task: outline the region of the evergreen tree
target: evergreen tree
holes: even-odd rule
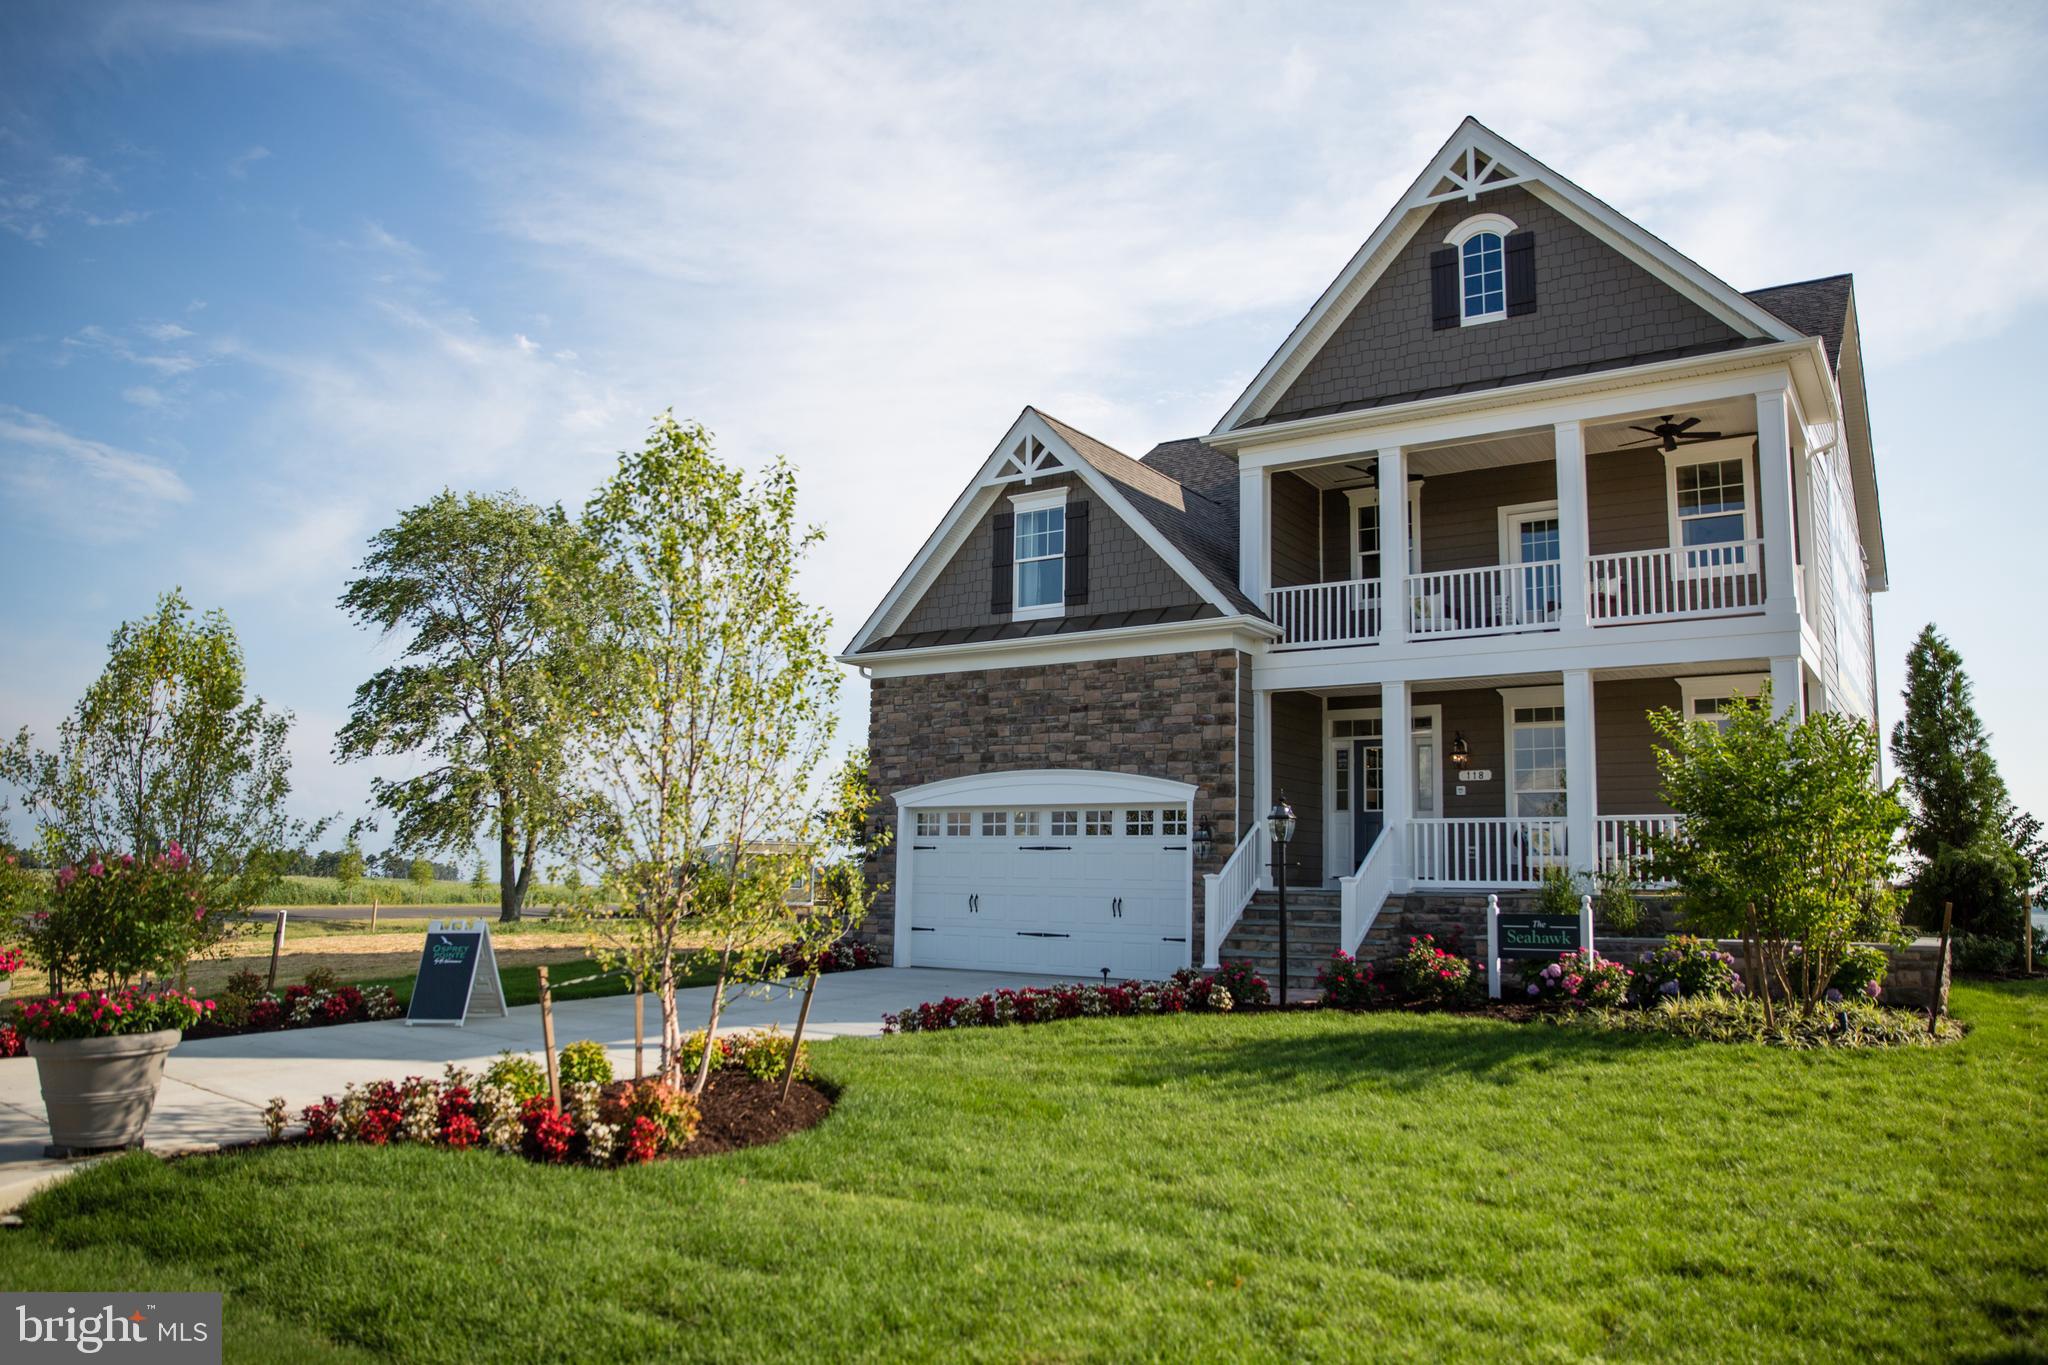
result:
[[[1912,882],[1911,911],[1922,924],[1938,923],[1944,902],[1952,903],[1959,931],[2017,937],[2021,894],[2038,876],[2038,824],[2014,806],[1989,749],[1988,737],[1974,707],[1973,690],[1959,653],[1929,623],[1918,636],[1908,654],[1904,714],[1892,733],[1891,749],[1911,811],[1907,839],[1918,861]]]

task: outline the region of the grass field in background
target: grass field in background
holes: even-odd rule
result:
[[[423,887],[408,880],[364,878],[345,888],[333,877],[289,876],[281,878],[260,903],[262,907],[333,906],[369,906],[374,900],[383,905],[448,906],[498,906],[499,888],[495,881],[478,890],[465,881],[436,881]],[[567,888],[551,884],[536,884],[529,889],[526,905],[539,908],[567,898]]]
[[[1975,1029],[1942,1049],[1800,1052],[1402,1012],[1168,1016],[823,1042],[814,1061],[842,1094],[822,1125],[778,1144],[719,1157],[601,1172],[412,1146],[272,1149],[168,1163],[138,1154],[94,1166],[36,1196],[0,1243],[0,1283],[14,1289],[222,1290],[226,1360],[937,1359],[2023,1360],[2048,1351],[2048,983],[1958,984],[1953,1009]]]

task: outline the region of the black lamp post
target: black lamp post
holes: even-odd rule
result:
[[[1452,768],[1465,768],[1470,762],[1470,749],[1461,731],[1456,733],[1449,751],[1449,760]]]
[[[1211,823],[1205,819],[1198,824],[1193,836],[1193,851],[1198,862],[1206,861],[1212,852],[1214,844],[1214,833]]]
[[[1273,845],[1274,865],[1276,879],[1279,952],[1279,1004],[1284,1008],[1287,1003],[1288,965],[1288,925],[1286,895],[1286,849],[1296,830],[1296,813],[1285,800],[1284,793],[1271,809],[1267,818],[1267,828]]]

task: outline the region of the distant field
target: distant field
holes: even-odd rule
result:
[[[333,877],[285,876],[261,902],[259,907],[355,905],[369,906],[374,901],[380,905],[455,906],[499,904],[499,889],[495,882],[476,890],[468,882],[438,881],[422,886],[403,880],[363,879],[346,889]],[[566,899],[568,892],[562,886],[537,884],[528,891],[527,905],[543,906]]]

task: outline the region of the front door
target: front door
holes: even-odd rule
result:
[[[1554,508],[1509,515],[1509,550],[1512,564],[1525,566],[1510,603],[1511,620],[1521,624],[1555,622],[1558,618],[1562,586],[1559,564],[1561,541],[1559,518]]]
[[[1381,738],[1353,739],[1351,761],[1352,865],[1361,863],[1384,827],[1383,798],[1383,751]]]

